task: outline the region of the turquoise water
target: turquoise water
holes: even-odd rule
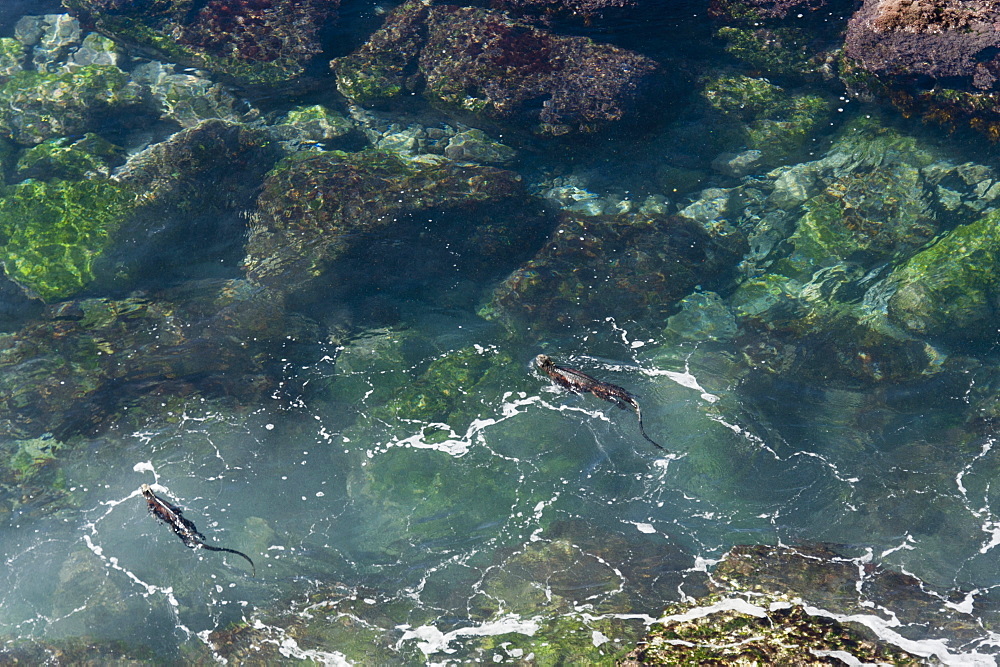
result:
[[[36,454],[41,484],[7,479],[0,525],[0,633],[11,644],[32,640],[46,646],[73,639],[105,647],[117,640],[149,660],[207,662],[271,651],[291,660],[412,664],[523,659],[543,650],[529,640],[570,636],[612,657],[637,641],[668,604],[704,594],[710,567],[736,545],[832,543],[860,572],[871,562],[918,578],[942,608],[935,620],[911,622],[888,595],[867,604],[875,617],[905,619],[893,627],[921,650],[956,664],[991,664],[997,649],[1000,519],[993,506],[998,457],[990,421],[980,423],[996,368],[995,340],[949,342],[932,351],[967,363],[893,380],[862,382],[800,366],[787,373],[765,372],[751,360],[755,331],[735,325],[732,280],[696,286],[675,317],[622,318],[615,298],[578,312],[552,312],[550,332],[512,331],[477,314],[493,289],[518,265],[468,268],[457,251],[429,235],[390,237],[356,251],[343,271],[366,279],[328,290],[288,316],[305,333],[269,347],[263,363],[278,379],[262,397],[249,401],[183,387],[117,406],[101,429],[75,435],[50,455]],[[667,194],[656,178],[679,131],[697,158],[699,137],[656,124],[626,128],[588,145],[550,153],[537,148],[514,167],[529,182],[553,186],[553,174],[585,174],[593,192],[639,201],[654,193],[671,197],[672,212],[708,197],[701,188],[751,186],[754,178],[709,180]],[[952,162],[995,163],[995,147],[973,137],[897,118],[891,111],[854,99],[837,110],[800,161],[821,159],[842,126],[872,115],[919,145],[944,146]],[[148,292],[196,280],[240,279],[242,242],[222,235],[184,260],[203,239],[186,239],[135,279]],[[591,396],[571,395],[554,387],[531,363],[540,352],[637,395],[648,434],[669,451],[658,451],[641,437],[635,415]],[[190,549],[148,515],[139,488],[144,483],[185,511],[210,544],[244,551],[256,563],[256,575],[235,555]],[[654,52],[651,34],[680,20],[678,11],[651,23],[580,31]],[[38,304],[13,302],[3,326],[12,333],[38,315]],[[830,354],[818,335],[769,358]],[[370,26],[381,16],[366,6],[347,16],[347,25]],[[4,444],[23,449],[26,439],[9,435]],[[276,107],[300,100],[266,100]]]

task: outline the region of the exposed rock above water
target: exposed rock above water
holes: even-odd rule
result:
[[[710,578],[713,593],[696,601],[669,607],[646,639],[621,665],[706,663],[728,665],[755,664],[830,664],[825,658],[846,662],[913,665],[950,658],[947,646],[938,640],[922,644],[918,641],[925,628],[939,628],[947,624],[953,634],[973,639],[983,632],[976,622],[959,612],[948,609],[948,597],[929,590],[926,585],[915,578],[872,563],[870,554],[855,558],[846,557],[832,545],[818,544],[793,547],[735,546],[715,568]],[[871,630],[886,627],[894,628],[880,639]]]
[[[901,83],[917,83],[927,88],[927,81],[963,79],[977,89],[988,90],[997,87],[1000,61],[997,55],[1000,39],[995,28],[1000,14],[995,2],[984,0],[866,0],[861,9],[850,19],[845,46],[846,55],[856,61],[869,73],[897,78]]]
[[[642,55],[580,37],[558,36],[500,12],[451,5],[429,6],[417,0],[412,0],[397,8],[364,46],[349,56],[333,61],[340,92],[359,105],[377,105],[404,101],[407,94],[420,93],[440,109],[464,117],[477,116],[533,130],[544,135],[592,132],[637,111],[637,104],[658,65]]]
[[[866,0],[850,21],[846,36],[842,78],[852,92],[860,95],[883,97],[905,112],[951,126],[970,125],[995,140],[1000,138],[1000,56],[1000,40],[996,28],[1000,13],[996,3],[984,0],[967,1],[957,0],[886,1]]]

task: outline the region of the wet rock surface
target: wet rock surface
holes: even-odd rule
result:
[[[996,34],[995,25],[1000,15],[994,3],[981,1],[963,2],[948,0],[927,0],[920,2],[892,1],[886,2],[866,1],[850,21],[845,42],[845,55],[859,62],[866,71],[881,76],[898,77],[902,82],[928,84],[920,78],[947,81],[960,78],[980,90],[995,89],[1000,64],[995,55],[1000,39]]]
[[[928,628],[946,624],[960,632],[963,625],[970,638],[976,635],[975,624],[964,619],[962,614],[947,608],[954,603],[915,578],[872,563],[870,554],[851,558],[835,545],[818,544],[793,547],[739,546],[731,550],[714,569],[710,577],[712,593],[695,601],[669,607],[644,642],[619,665],[663,664],[692,661],[719,664],[773,663],[828,664],[828,658],[915,665],[947,656],[947,648],[938,654],[934,645],[913,644],[909,651],[898,647],[908,641],[901,637],[892,643],[878,639],[873,631],[888,623],[909,639],[919,639]]]

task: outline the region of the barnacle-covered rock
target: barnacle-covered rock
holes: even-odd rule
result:
[[[573,325],[583,326],[607,316],[607,303],[615,303],[615,318],[661,321],[677,309],[677,303],[699,283],[726,270],[743,251],[739,239],[714,237],[701,226],[684,218],[627,214],[616,216],[585,216],[564,214],[562,222],[548,242],[534,257],[511,275],[494,291],[491,302],[479,313],[489,319],[498,319],[511,329],[518,330],[528,327],[536,331],[549,331]]]
[[[274,85],[292,80],[302,75],[312,57],[320,51],[319,35],[325,25],[334,15],[339,2],[335,0],[208,0],[194,6],[187,0],[166,0],[152,4],[98,0],[64,0],[64,5],[76,15],[102,33],[130,46],[157,53],[166,61],[203,68],[238,84],[249,86]]]
[[[429,6],[418,0],[411,0],[394,11],[380,30],[358,51],[330,63],[336,72],[340,92],[358,104],[369,105],[401,100],[405,92],[419,91],[436,106],[450,113],[477,116],[533,128],[537,132],[549,135],[595,131],[636,111],[636,103],[657,67],[655,62],[641,55],[579,37],[558,36],[512,18],[503,13],[469,7]]]
[[[119,112],[130,106],[138,106],[141,102],[140,88],[130,80],[128,75],[116,67],[105,65],[88,65],[69,72],[18,71],[0,84],[0,130],[21,144],[32,145],[50,138],[80,133],[90,127],[112,111]]]
[[[335,152],[302,154],[287,158],[270,173],[264,184],[247,247],[245,266],[249,280],[284,294],[308,292],[308,287],[351,250],[372,242],[377,233],[392,227],[398,239],[414,224],[409,214],[424,210],[440,217],[431,226],[420,220],[418,230],[446,240],[467,265],[486,267],[524,253],[524,239],[536,238],[545,219],[525,203],[524,187],[515,173],[489,167],[455,163],[443,158],[420,162],[405,162],[393,155],[375,150],[352,154]],[[373,276],[364,275],[365,284],[370,286]],[[350,273],[341,278],[352,281]],[[363,264],[371,265],[370,256]]]

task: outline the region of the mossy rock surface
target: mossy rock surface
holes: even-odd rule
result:
[[[30,180],[0,191],[0,256],[7,276],[19,284],[28,294],[51,302],[74,294],[94,280],[94,264],[112,242],[112,236],[121,223],[132,198],[128,191],[106,179],[43,182]]]
[[[891,319],[917,335],[966,339],[989,339],[995,335],[1000,299],[1000,212],[993,212],[973,223],[957,227],[931,246],[915,255],[893,272],[890,279],[896,290],[887,303]]]

